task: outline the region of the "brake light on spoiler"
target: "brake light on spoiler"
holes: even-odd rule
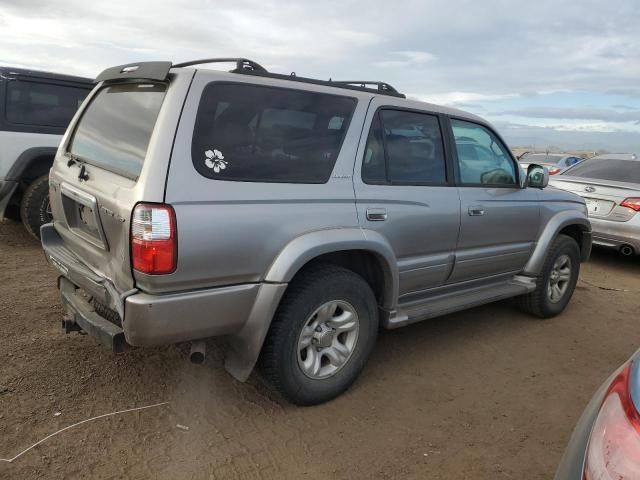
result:
[[[133,269],[142,273],[154,275],[168,274],[175,271],[177,264],[177,233],[175,213],[171,206],[163,204],[139,203],[133,210],[131,230],[131,254]]]

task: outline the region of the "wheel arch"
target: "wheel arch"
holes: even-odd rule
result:
[[[25,179],[32,180],[47,173],[52,165],[57,151],[57,147],[33,147],[26,150],[18,156],[16,160],[6,175],[7,180],[20,181]]]
[[[352,228],[315,231],[295,238],[282,250],[271,265],[265,277],[265,282],[290,283],[301,270],[319,262],[333,263],[349,269],[363,276],[373,289],[380,306],[384,308],[393,308],[398,295],[398,275],[395,256],[391,247],[384,237],[376,232]]]
[[[533,252],[529,260],[524,269],[524,274],[535,276],[539,275],[542,269],[547,252],[555,238],[561,234],[568,235],[576,241],[580,249],[581,255],[581,261],[586,261],[589,257],[591,250],[591,225],[587,217],[574,210],[560,212],[551,218],[547,223],[539,237]]]
[[[7,173],[6,178],[7,181],[15,182],[16,186],[7,202],[7,207],[13,209],[14,213],[10,215],[17,220],[19,216],[19,206],[24,192],[28,185],[38,178],[47,174],[53,163],[57,151],[57,147],[33,147],[26,150],[18,156],[16,160]]]

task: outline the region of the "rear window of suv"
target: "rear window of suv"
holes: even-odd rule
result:
[[[83,161],[136,180],[140,174],[152,133],[165,95],[166,87],[160,84],[120,84],[101,88],[83,113],[70,142],[69,152]]]
[[[296,183],[326,183],[331,174],[356,105],[356,100],[350,97],[271,87],[213,82],[205,87],[199,106],[192,143],[192,159],[197,172],[209,178],[238,181]]]

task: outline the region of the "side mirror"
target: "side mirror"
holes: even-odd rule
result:
[[[527,178],[527,173],[524,168],[520,165],[518,165],[519,171],[519,185],[521,189],[525,189],[526,188],[528,183]]]
[[[527,182],[528,186],[542,189],[548,186],[549,180],[549,172],[547,168],[543,166],[535,164],[531,164],[528,168],[527,173]]]

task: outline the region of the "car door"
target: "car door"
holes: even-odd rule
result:
[[[362,136],[354,176],[354,183],[359,221],[365,232],[372,230],[384,236],[394,250],[398,264],[400,298],[443,284],[451,272],[459,225],[459,197],[446,164],[445,147],[441,115],[377,104],[375,99],[368,113],[364,131],[369,133]]]
[[[519,179],[520,172],[509,150],[497,135],[487,126],[465,120],[451,118],[449,123],[451,130],[452,149],[455,157],[454,163],[461,204],[461,218],[460,233],[456,249],[456,261],[449,282],[453,283],[517,272],[524,267],[533,249],[539,229],[539,216],[538,193],[536,189],[520,188]]]

